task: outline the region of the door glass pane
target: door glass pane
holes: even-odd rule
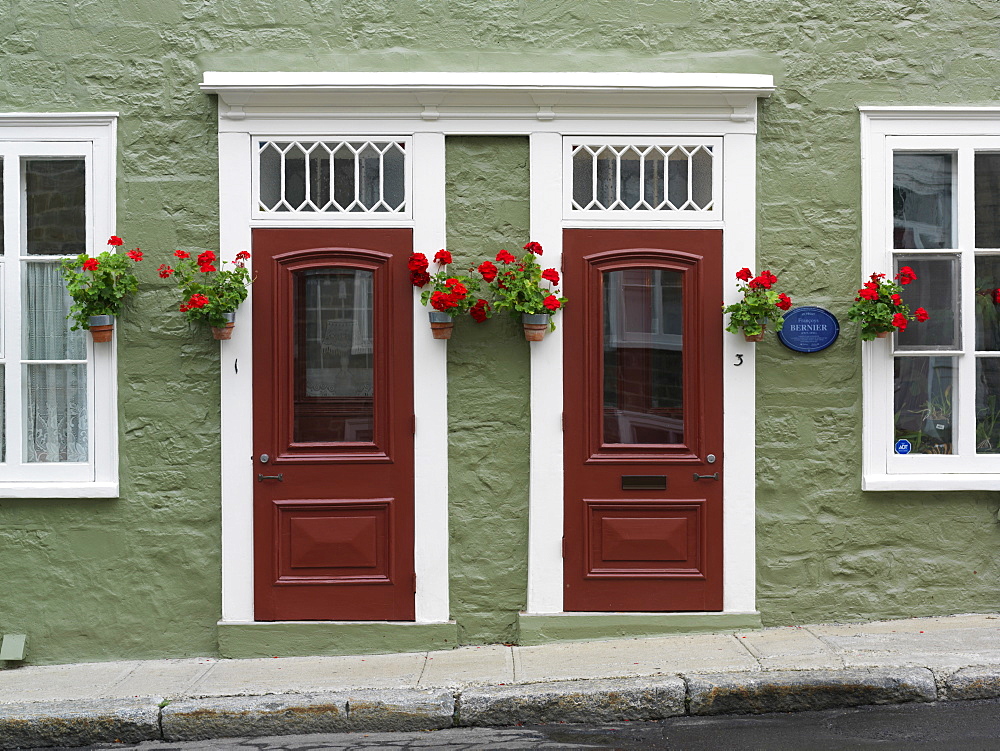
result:
[[[895,440],[906,439],[912,444],[911,454],[953,454],[953,382],[957,372],[954,357],[897,357],[894,362],[895,379],[894,384],[894,416]]]
[[[896,271],[904,266],[910,266],[916,274],[916,280],[905,286],[901,297],[912,312],[922,306],[931,317],[923,323],[910,322],[906,330],[897,337],[897,350],[938,349],[959,349],[961,334],[959,314],[959,264],[956,256],[897,255],[895,267]]]
[[[21,311],[23,330],[22,360],[86,360],[86,332],[82,330],[70,331],[71,322],[67,319],[71,302],[57,263],[45,262],[24,262],[24,304]]]
[[[894,249],[939,249],[956,247],[953,230],[953,207],[954,153],[895,153],[893,159],[893,183]]]
[[[295,273],[295,392],[293,440],[298,443],[372,442],[374,422],[373,395],[373,272],[343,268],[325,268]]]
[[[1000,153],[975,153],[975,235],[977,248],[1000,248]]]
[[[673,271],[649,268],[604,272],[603,338],[603,442],[611,444],[679,444],[684,442],[683,413],[683,314],[682,273]]]
[[[981,255],[976,257],[975,268],[975,348],[979,351],[1000,351],[1000,256]]]
[[[75,159],[24,159],[26,202],[26,252],[30,254],[53,255],[75,255],[86,251],[86,189],[85,160]]]
[[[994,357],[977,358],[976,421],[976,437],[977,453],[1000,453],[1000,358]]]
[[[86,462],[88,458],[88,433],[86,364],[25,364],[24,369],[24,460],[29,463],[52,462]]]

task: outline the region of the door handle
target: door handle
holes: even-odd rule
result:
[[[701,475],[695,472],[693,476],[694,481],[697,481],[703,479],[719,480],[719,473],[718,472],[708,475]]]
[[[265,480],[277,480],[283,483],[283,473],[279,473],[278,475],[271,476],[267,476],[262,474],[258,474],[258,482],[262,482]]]

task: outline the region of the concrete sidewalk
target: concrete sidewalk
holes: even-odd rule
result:
[[[758,631],[566,643],[524,647],[484,646],[434,652],[379,655],[228,660],[209,658],[32,666],[0,670],[0,748],[84,745],[106,741],[181,740],[347,731],[395,731],[548,722],[597,722],[656,719],[672,716],[802,710],[884,703],[1000,697],[1000,613],[897,620],[863,624],[786,627]]]

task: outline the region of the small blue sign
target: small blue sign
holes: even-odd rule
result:
[[[895,442],[895,453],[904,455],[910,453],[911,449],[911,442],[905,439],[901,439]]]
[[[833,314],[823,308],[812,306],[806,306],[793,309],[783,315],[784,321],[782,330],[777,333],[779,341],[785,346],[797,352],[810,353],[821,351],[832,345],[839,336],[839,322]]]

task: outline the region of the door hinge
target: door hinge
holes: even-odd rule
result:
[[[416,573],[412,573],[412,589],[414,593],[416,592],[417,578],[417,577]]]
[[[415,435],[416,433],[416,418],[414,414],[412,417],[412,434]]]
[[[562,556],[565,560],[566,557],[566,539],[564,536],[561,541],[562,555]]]

